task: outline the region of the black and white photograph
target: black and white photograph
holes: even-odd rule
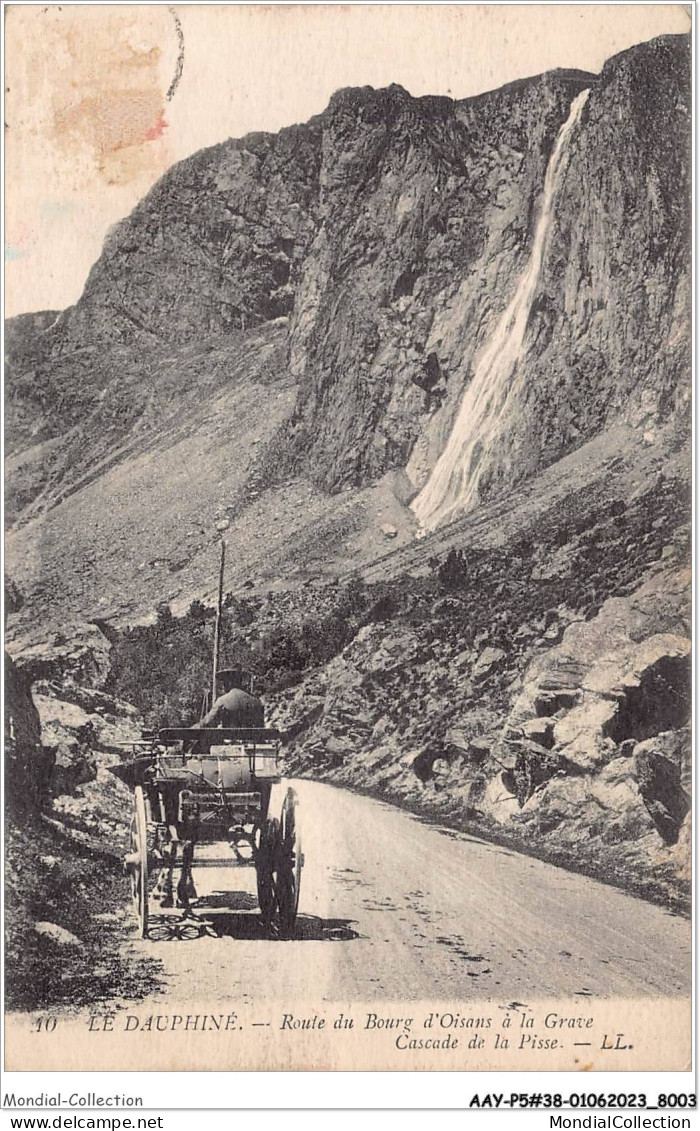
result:
[[[5,1068],[13,1071],[300,1070],[682,1072],[691,1059],[692,11],[684,4],[16,4],[5,5],[4,654]]]

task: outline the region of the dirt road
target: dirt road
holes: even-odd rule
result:
[[[305,861],[296,939],[285,941],[265,939],[257,908],[253,869],[199,865],[195,871],[202,925],[182,927],[176,913],[153,910],[151,938],[130,944],[136,951],[162,960],[166,1000],[173,1003],[211,997],[224,990],[241,1002],[274,999],[320,1001],[453,998],[464,1000],[566,996],[570,998],[676,996],[690,991],[690,923],[612,888],[465,835],[423,821],[392,806],[317,783],[298,781]]]

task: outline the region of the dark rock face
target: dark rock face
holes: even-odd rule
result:
[[[8,811],[20,815],[37,815],[48,795],[49,781],[55,759],[55,748],[42,743],[41,720],[33,697],[31,674],[17,664],[9,654],[5,652],[4,716],[5,760],[5,780]],[[24,604],[24,595],[12,579],[6,576],[4,590],[6,619],[18,612]]]
[[[664,653],[644,670],[639,678],[632,681],[624,688],[615,714],[605,728],[605,733],[617,743],[633,738],[643,740],[670,728],[683,726],[691,710],[691,658],[689,654],[680,655]]]
[[[9,809],[19,812],[38,812],[47,794],[50,775],[54,761],[54,752],[52,748],[42,745],[42,738],[40,718],[32,696],[30,677],[15,665],[11,657],[5,654],[5,754],[6,792]]]
[[[299,266],[316,227],[321,131],[318,122],[306,125],[282,130],[278,135],[254,134],[204,150],[170,170],[127,219],[112,230],[71,321],[72,331],[110,342],[130,342],[144,334],[170,342],[230,332],[290,313]],[[119,294],[113,283],[117,276],[127,288]]]
[[[692,747],[690,729],[663,733],[637,745],[634,751],[635,772],[644,802],[660,834],[666,843],[675,845],[690,807],[690,788]]]
[[[306,453],[305,462],[327,489],[364,482],[408,461],[424,419],[448,395],[448,413],[468,374],[470,362],[500,306],[503,289],[509,286],[526,257],[533,216],[549,153],[575,93],[595,78],[552,74],[460,103],[438,98],[413,99],[401,88],[339,92],[324,115],[321,227],[304,265],[290,333],[290,361],[302,387],[292,423],[293,443]]]

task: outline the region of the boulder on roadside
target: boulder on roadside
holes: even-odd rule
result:
[[[539,744],[546,749],[551,749],[554,744],[554,731],[556,720],[550,717],[536,717],[525,721],[522,726],[523,733],[528,740]]]
[[[24,633],[15,637],[8,636],[8,647],[18,667],[27,673],[32,682],[38,680],[55,680],[64,684],[68,680],[88,687],[103,688],[110,671],[111,643],[95,623],[81,623],[68,625],[64,630],[46,635],[38,633]]]
[[[487,782],[479,800],[479,808],[487,815],[500,824],[506,824],[520,809],[518,798],[513,792],[506,772],[500,772]]]
[[[678,732],[667,732],[636,744],[633,756],[634,772],[639,785],[639,791],[650,814],[663,839],[669,844],[675,843],[690,808],[690,768],[692,744],[689,729]]]
[[[48,921],[39,921],[34,924],[34,931],[40,936],[47,939],[61,947],[70,947],[76,949],[85,950],[85,945],[75,934],[55,923]]]
[[[477,659],[472,670],[472,677],[475,682],[484,680],[501,668],[502,668],[507,658],[506,652],[499,648],[495,647],[487,647],[482,650]]]
[[[90,750],[78,741],[71,743],[59,743],[55,749],[55,759],[51,772],[49,782],[51,793],[55,796],[74,793],[78,786],[95,780],[97,776],[97,766]]]

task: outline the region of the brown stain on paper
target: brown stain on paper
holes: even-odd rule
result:
[[[112,88],[82,99],[76,106],[57,107],[54,118],[56,137],[67,151],[76,146],[82,151],[86,146],[92,151],[98,169],[108,183],[120,183],[140,174],[143,168],[153,162],[146,148],[147,144],[159,137],[167,126],[164,116],[162,99],[159,90],[124,91]]]
[[[150,143],[160,137],[165,127],[160,48],[129,35],[134,28],[120,13],[108,12],[96,26],[95,19],[81,19],[80,10],[58,28],[64,50],[71,61],[72,80],[56,89],[52,101],[54,137],[64,151],[77,150],[91,155],[97,169],[108,184],[121,183],[139,176],[153,161],[154,155],[149,150]]]
[[[41,138],[55,152],[55,159],[63,166],[73,164],[75,186],[97,174],[106,185],[124,184],[141,179],[147,173],[158,175],[170,164],[166,146],[152,144],[162,138],[168,124],[165,115],[169,61],[164,58],[164,47],[176,48],[171,18],[166,9],[152,8],[147,12],[129,6],[87,6],[74,8],[51,7],[13,14],[14,41],[27,44],[22,50],[16,106],[31,104],[31,110],[18,114],[17,128],[27,137]]]

